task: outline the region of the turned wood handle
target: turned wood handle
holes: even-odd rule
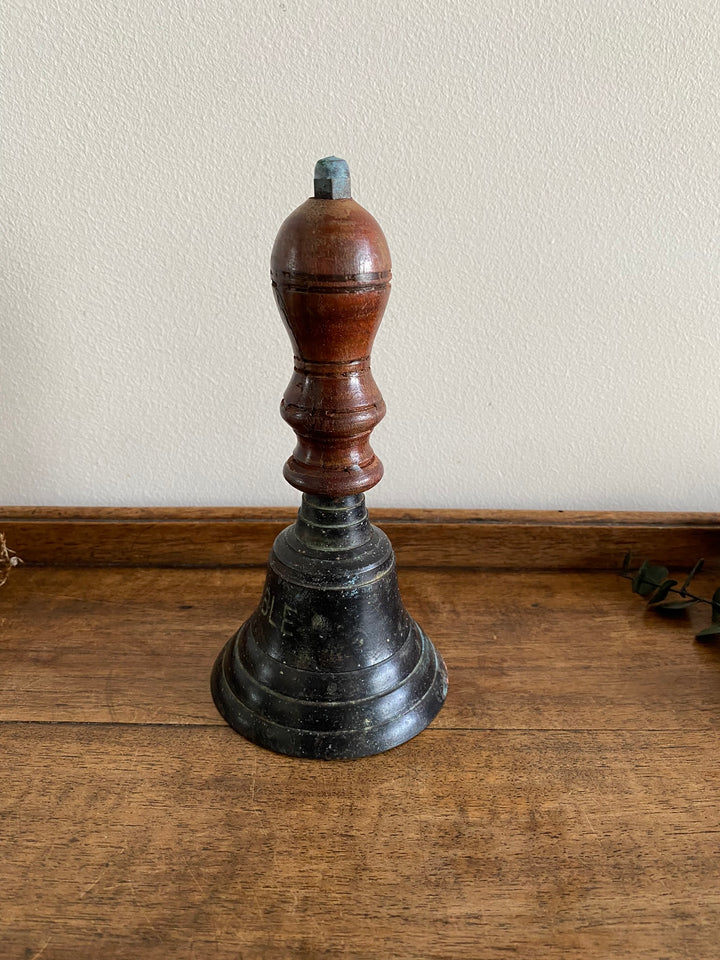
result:
[[[274,295],[291,340],[295,359],[294,372],[281,402],[281,414],[297,435],[297,444],[283,471],[288,482],[303,492],[337,498],[360,493],[376,485],[384,471],[369,442],[370,433],[385,414],[385,405],[370,369],[371,348],[390,293],[391,261],[385,237],[375,219],[351,198],[348,164],[334,157],[319,161],[315,169],[315,195],[300,206],[283,222],[272,250],[271,271]]]

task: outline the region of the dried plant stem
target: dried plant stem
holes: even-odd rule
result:
[[[11,569],[17,566],[23,562],[14,551],[8,548],[4,534],[0,533],[0,586],[2,586],[7,582]]]

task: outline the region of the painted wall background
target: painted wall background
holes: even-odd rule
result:
[[[394,259],[393,295],[374,350],[374,371],[389,408],[373,439],[387,476],[369,496],[370,505],[401,506],[720,510],[719,418],[720,196],[720,10],[713,0],[501,2],[494,0],[310,2],[306,0],[139,0],[104,3],[7,0],[4,9],[0,232],[3,263],[0,326],[0,501],[8,504],[143,505],[281,504],[298,499],[280,475],[294,437],[277,412],[292,367],[289,344],[272,300],[268,275],[269,252],[280,222],[311,193],[314,160],[334,152],[350,162],[355,197],[382,222]]]

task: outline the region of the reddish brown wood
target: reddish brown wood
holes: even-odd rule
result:
[[[705,557],[705,570],[713,574],[720,569],[720,513],[644,513],[610,512],[393,509],[373,508],[372,518],[392,540],[399,567],[468,567],[488,569],[617,570],[625,553],[631,550],[638,559],[655,559],[679,572],[688,571],[699,557]],[[0,528],[9,544],[27,563],[67,566],[170,566],[191,568],[220,566],[237,567],[264,565],[274,538],[296,518],[296,508],[186,508],[4,507],[0,509]]]
[[[609,574],[490,573],[424,569],[403,573],[403,596],[446,655],[452,679],[447,705],[424,735],[382,756],[343,763],[311,763],[278,756],[234,735],[213,709],[206,673],[219,643],[257,601],[265,570],[68,570],[23,567],[0,590],[0,877],[0,959],[5,960],[549,960],[712,960],[720,954],[720,785],[717,740],[720,705],[720,648],[693,643],[693,627],[707,622],[708,611],[690,610],[688,623],[644,616],[627,583]]]
[[[297,435],[297,445],[283,472],[288,482],[303,492],[338,497],[360,493],[374,486],[382,477],[382,465],[370,446],[369,434],[385,414],[385,405],[370,368],[370,351],[390,293],[391,263],[386,241],[375,219],[352,199],[329,200],[310,198],[288,217],[280,229],[272,254],[271,267],[274,295],[294,347],[295,371],[283,398],[281,413]]]

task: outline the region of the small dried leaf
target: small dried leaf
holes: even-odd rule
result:
[[[720,635],[720,623],[713,623],[712,625],[700,631],[696,636],[696,640],[702,640]]]
[[[632,557],[632,552],[627,552],[624,558],[621,570],[621,575],[626,575],[628,574],[631,561]]]
[[[668,569],[663,566],[649,566],[645,572],[645,578],[648,580],[655,580],[659,586],[661,584],[668,578]]]
[[[655,605],[666,599],[672,587],[677,585],[678,581],[671,579],[667,579],[651,594],[648,600],[648,605]]]
[[[664,582],[668,575],[668,571],[666,567],[648,565],[646,560],[641,566],[634,578],[632,584],[633,591],[644,597],[649,595]]]
[[[688,588],[690,583],[695,576],[699,573],[702,568],[704,563],[704,559],[699,559],[695,564],[690,572],[687,577],[681,588],[680,593],[682,593]]]
[[[644,561],[636,573],[632,581],[632,591],[636,593],[640,593],[640,587],[644,582],[644,575],[648,565],[647,561]]]
[[[713,595],[712,600],[712,620],[713,624],[720,624],[720,588],[718,588]]]
[[[687,608],[699,602],[694,599],[676,600],[663,602],[651,605],[650,608],[664,616],[677,616],[684,613]]]

